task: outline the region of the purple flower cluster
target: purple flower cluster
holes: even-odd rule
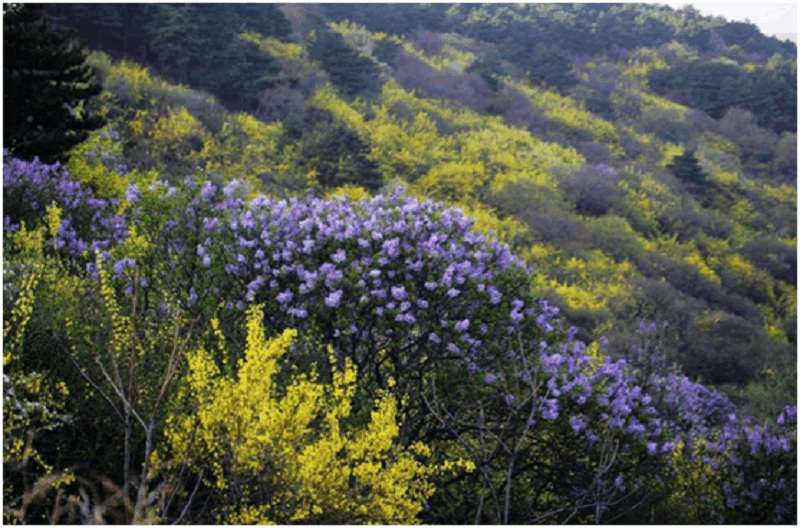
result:
[[[681,444],[686,451],[680,456],[696,456],[693,445],[702,449],[697,463],[708,464],[725,482],[725,508],[720,509],[717,520],[742,523],[763,522],[793,522],[796,508],[796,407],[789,407],[772,423],[754,427],[736,416],[736,407],[724,396],[667,369],[660,360],[652,362],[655,369],[646,373],[623,360],[590,358],[584,344],[573,339],[577,331],[571,328],[565,334],[565,341],[553,344],[542,341],[536,349],[537,355],[526,362],[527,370],[517,361],[512,379],[500,372],[476,376],[475,383],[480,386],[497,386],[496,399],[511,408],[508,413],[524,416],[528,424],[548,430],[558,427],[561,436],[574,436],[583,440],[585,453],[616,453],[614,465],[605,468],[605,472],[617,475],[612,486],[606,486],[611,481],[598,478],[571,482],[574,497],[594,496],[597,501],[611,501],[630,490],[626,482],[648,470],[669,480],[673,459],[669,455]],[[538,448],[543,451],[532,456],[546,459],[566,455],[546,442]],[[641,336],[657,331],[655,324],[641,323]],[[527,399],[518,398],[520,384],[530,388]],[[544,474],[538,477],[546,481],[557,476]]]
[[[125,215],[118,215],[116,210],[120,200],[96,198],[92,191],[69,179],[66,169],[58,164],[50,165],[44,164],[35,159],[29,162],[10,157],[4,153],[3,172],[4,202],[4,231],[11,232],[17,230],[22,220],[29,226],[43,217],[47,206],[55,202],[62,210],[62,222],[57,232],[53,234],[55,247],[74,256],[82,256],[84,252],[98,250],[108,255],[107,249],[125,240],[128,234]]]
[[[726,510],[720,513],[721,521],[733,523],[796,523],[797,486],[796,482],[797,470],[797,407],[793,405],[785,408],[773,422],[752,426],[745,420],[738,419],[733,415],[729,416],[725,424],[713,434],[706,435],[709,441],[700,444],[702,460],[726,477],[723,492]]]
[[[191,310],[200,311],[223,305],[231,317],[248,303],[266,303],[268,328],[296,327],[303,332],[319,332],[340,351],[364,359],[387,347],[403,351],[394,367],[419,372],[419,363],[446,356],[484,372],[491,363],[504,360],[508,342],[526,325],[542,335],[555,330],[552,320],[558,310],[529,297],[529,270],[503,246],[472,231],[472,221],[459,211],[440,204],[408,198],[400,192],[355,204],[340,199],[272,200],[262,196],[245,203],[246,188],[233,181],[222,189],[209,182],[201,183],[188,179],[174,189],[160,184],[142,190],[133,185],[126,190],[132,204],[125,219],[153,244],[153,251],[164,264],[150,281],[183,297],[193,290]],[[122,254],[110,259],[110,265],[125,266]]]
[[[362,322],[375,318],[373,325],[398,346],[416,348],[442,337],[440,352],[466,357],[475,355],[484,341],[488,326],[474,326],[471,322],[484,318],[489,305],[509,313],[496,328],[503,337],[518,328],[523,316],[541,315],[532,302],[526,310],[516,297],[524,296],[528,273],[523,264],[504,247],[470,231],[473,223],[459,211],[429,202],[420,202],[397,193],[389,197],[380,196],[356,205],[340,200],[273,201],[261,198],[253,201],[249,207],[225,208],[229,228],[220,239],[224,250],[215,254],[230,274],[250,284],[254,275],[271,278],[254,290],[255,300],[265,302],[279,301],[283,311],[299,310],[330,321],[346,335],[354,315]],[[516,282],[508,281],[504,293],[497,280],[510,274],[519,278]],[[275,314],[275,325],[297,325],[297,320],[283,321],[282,314]]]
[[[654,405],[653,398],[637,383],[624,359],[615,361],[607,357],[599,364],[588,353],[583,342],[568,339],[576,333],[571,329],[567,333],[567,340],[553,347],[544,342],[539,345],[539,367],[533,372],[528,372],[528,376],[544,376],[544,385],[537,404],[536,414],[551,422],[563,416],[574,432],[581,433],[590,445],[597,441],[600,427],[608,432],[617,431],[624,436],[629,444],[638,443],[644,445],[652,444],[651,454],[661,454],[672,449],[666,440],[663,418]]]

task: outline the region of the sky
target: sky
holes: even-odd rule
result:
[[[708,16],[722,16],[731,21],[739,21],[744,22],[747,18],[758,27],[762,33],[768,36],[776,36],[781,40],[789,38],[797,43],[797,3],[728,3],[694,3],[693,2],[665,2],[674,8],[678,8],[689,3],[702,14]]]

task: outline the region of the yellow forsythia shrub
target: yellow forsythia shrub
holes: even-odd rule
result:
[[[335,196],[341,196],[350,201],[359,202],[365,199],[369,200],[371,198],[371,194],[367,190],[360,186],[350,184],[346,184],[331,190],[326,195],[327,198],[331,198]]]
[[[90,186],[98,198],[121,198],[130,183],[129,178],[120,175],[116,165],[123,159],[123,145],[114,129],[107,126],[107,130],[93,131],[85,141],[75,147],[67,164],[69,175],[84,185]]]
[[[188,415],[170,418],[166,428],[166,439],[176,468],[186,463],[195,473],[204,472],[207,483],[215,487],[214,495],[219,498],[213,510],[218,522],[236,524],[295,523],[312,524],[413,523],[434,489],[426,478],[437,470],[424,466],[416,458],[430,454],[426,446],[418,443],[406,450],[394,443],[399,431],[396,419],[397,407],[393,397],[384,394],[377,402],[369,423],[355,430],[348,430],[339,423],[350,415],[350,404],[355,389],[356,369],[348,362],[343,371],[334,370],[332,384],[323,384],[313,375],[294,374],[285,389],[279,388],[276,379],[280,361],[297,333],[289,329],[275,339],[266,340],[262,324],[263,310],[257,305],[249,310],[246,355],[239,362],[237,379],[222,376],[209,353],[200,350],[188,356],[188,383],[193,409]]]
[[[160,117],[155,123],[149,134],[153,145],[158,148],[177,156],[185,156],[193,150],[201,150],[203,145],[208,139],[208,135],[200,121],[185,108],[181,106],[178,110],[168,109],[168,115]]]

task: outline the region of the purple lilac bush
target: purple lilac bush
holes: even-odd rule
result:
[[[129,189],[128,196],[136,201],[130,219],[145,226],[170,263],[161,273],[187,293],[187,308],[193,311],[222,304],[224,313],[240,313],[247,303],[265,303],[265,326],[275,332],[290,326],[315,335],[355,362],[362,373],[373,371],[379,363],[387,365],[392,376],[412,376],[434,361],[486,365],[501,360],[508,351],[507,342],[524,327],[534,328],[537,339],[555,331],[541,310],[544,305],[529,297],[526,267],[503,246],[471,231],[472,222],[459,211],[429,201],[421,202],[398,193],[352,204],[341,199],[271,200],[262,196],[246,204],[235,181],[220,190],[208,181],[199,186],[188,180],[178,191],[160,185],[152,190]],[[153,208],[172,199],[183,204],[180,215],[152,215]]]

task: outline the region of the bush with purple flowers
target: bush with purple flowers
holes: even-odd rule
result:
[[[131,191],[139,197],[129,215],[139,234],[152,244],[152,252],[161,262],[160,277],[147,278],[172,289],[175,294],[195,292],[188,310],[209,319],[221,305],[220,319],[234,321],[247,303],[265,303],[265,326],[273,333],[290,326],[333,346],[341,356],[352,359],[364,378],[359,387],[385,387],[390,378],[405,388],[438,365],[479,365],[482,370],[503,361],[512,337],[523,328],[537,342],[553,332],[553,327],[535,318],[542,310],[529,294],[527,269],[508,249],[471,231],[472,222],[458,210],[396,194],[354,204],[339,198],[279,201],[259,197],[246,204],[235,181],[222,190],[207,182],[201,186],[189,181],[173,190],[158,185],[152,190]],[[305,358],[311,362],[326,362],[328,358]]]

